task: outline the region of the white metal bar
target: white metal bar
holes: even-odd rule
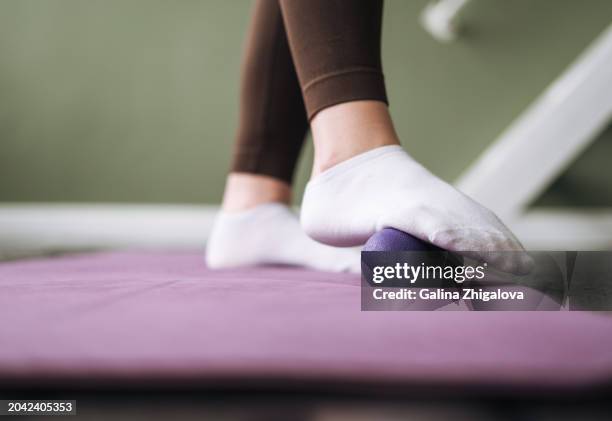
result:
[[[203,248],[212,226],[218,206],[165,205],[108,204],[4,204],[0,205],[0,251],[96,248]]]
[[[420,15],[420,20],[423,27],[437,40],[441,42],[450,42],[456,39],[458,34],[458,17],[460,12],[470,0],[438,0],[428,4]]]
[[[526,213],[516,220],[509,223],[510,227],[521,240],[526,248],[532,250],[612,250],[612,209],[603,209],[591,211],[577,209],[569,210],[539,209]]]
[[[612,25],[607,28],[577,60],[479,157],[457,181],[458,188],[498,213],[503,218],[516,217],[585,149],[612,118]]]
[[[63,250],[71,250],[99,248],[195,249],[202,249],[209,234],[217,211],[218,206],[103,204],[4,204],[0,205],[0,252]],[[567,250],[612,249],[612,209],[593,211],[570,210],[566,211],[544,209],[527,213],[517,220],[509,221],[510,228],[514,230],[529,249]]]

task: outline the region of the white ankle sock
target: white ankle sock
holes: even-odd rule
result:
[[[206,261],[208,266],[214,269],[265,264],[282,264],[302,266],[319,270],[336,272],[347,271],[358,273],[360,269],[360,254],[358,250],[347,248],[336,248],[316,242],[304,234],[297,217],[288,206],[278,203],[261,204],[249,210],[237,212],[220,212],[216,220],[206,248]]]
[[[532,260],[526,253],[490,253],[500,251],[523,250],[520,243],[495,214],[432,174],[412,158],[398,144],[373,149],[334,166],[317,176],[308,183],[302,203],[301,222],[306,233],[320,242],[338,246],[348,246],[362,244],[375,232],[385,227],[391,227],[404,231],[447,250],[462,252],[488,262],[501,270],[523,273],[531,270]]]

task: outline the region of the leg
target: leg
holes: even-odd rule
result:
[[[318,243],[307,236],[300,227],[298,218],[289,207],[293,174],[308,126],[305,109],[299,84],[289,49],[278,0],[260,0],[256,3],[248,36],[242,73],[240,105],[240,119],[231,171],[228,177],[221,211],[216,221],[207,245],[206,259],[209,267],[222,268],[269,263],[300,265],[328,271],[359,270],[359,255],[354,250],[338,249]]]
[[[518,272],[529,271],[532,262],[525,253],[491,253],[509,250],[523,250],[519,242],[494,214],[432,174],[410,157],[400,146],[386,104],[385,90],[380,62],[380,33],[382,14],[382,1],[330,0],[281,0],[281,6],[291,48],[313,133],[315,149],[313,176],[307,187],[302,204],[302,225],[308,234],[319,241],[334,245],[345,246],[362,244],[370,235],[386,226],[402,230],[446,249],[466,253],[489,262],[501,269]]]
[[[289,204],[291,196],[291,181],[308,126],[302,95],[290,53],[280,10],[277,0],[260,0],[255,3],[251,22],[248,32],[242,71],[239,124],[236,136],[233,160],[224,195],[223,208],[229,211],[244,210],[263,203],[278,202]]]

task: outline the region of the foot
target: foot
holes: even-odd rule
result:
[[[412,158],[398,144],[376,148],[355,156],[329,168],[312,178],[307,186],[302,203],[301,222],[306,233],[315,240],[335,246],[351,246],[363,244],[372,234],[386,226],[404,231],[447,250],[454,251],[488,262],[500,270],[517,273],[528,273],[533,263],[519,242],[495,214],[432,174]],[[501,251],[519,251],[519,253],[495,253]]]
[[[296,216],[287,205],[280,203],[268,203],[259,205],[243,211],[230,212],[222,210],[215,223],[212,233],[207,244],[206,261],[208,267],[215,269],[272,264],[280,264],[300,266],[318,270],[337,272],[347,271],[360,273],[360,255],[357,250],[337,248],[318,243],[307,236],[303,231]]]

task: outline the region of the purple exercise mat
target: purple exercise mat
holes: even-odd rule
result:
[[[271,379],[292,384],[310,381],[340,385],[363,384],[379,385],[392,384],[448,386],[498,386],[517,390],[577,388],[607,383],[612,379],[612,318],[606,315],[576,312],[360,312],[360,285],[358,277],[288,268],[258,268],[218,271],[206,270],[200,253],[125,252],[82,255],[0,264],[0,383],[31,381],[38,379],[103,379],[117,382],[161,378],[170,381],[218,381],[255,384]]]

